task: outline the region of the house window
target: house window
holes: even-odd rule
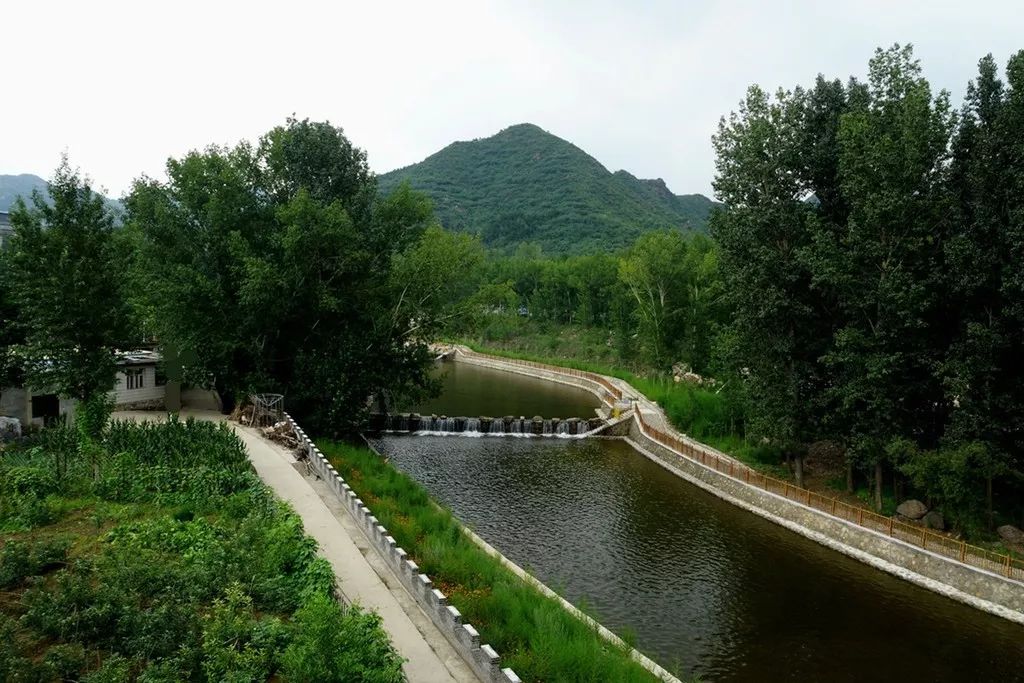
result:
[[[129,390],[140,389],[144,387],[144,369],[125,369],[125,378],[126,389]]]

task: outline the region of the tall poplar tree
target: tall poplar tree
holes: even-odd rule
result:
[[[848,432],[850,450],[861,463],[874,467],[876,507],[881,508],[883,471],[889,443],[907,434],[923,445],[934,444],[941,432],[944,416],[936,375],[945,344],[937,319],[942,299],[942,249],[949,227],[945,172],[954,118],[946,92],[934,96],[909,46],[876,51],[869,68],[869,100],[858,103],[842,116],[838,135],[840,188],[850,211],[844,229],[819,233],[810,254],[815,286],[832,291],[842,311],[842,323],[824,360],[830,374],[829,394]]]

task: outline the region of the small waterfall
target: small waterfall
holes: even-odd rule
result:
[[[472,437],[493,436],[544,437],[570,438],[582,436],[590,431],[593,422],[586,419],[576,418],[561,419],[536,416],[532,418],[507,416],[503,418],[422,415],[414,414],[373,414],[370,419],[370,430],[421,435],[426,436],[459,435]]]

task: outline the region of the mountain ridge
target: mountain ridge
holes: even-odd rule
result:
[[[27,204],[34,190],[38,190],[48,197],[48,181],[34,174],[22,173],[24,174],[0,174],[0,212],[10,212],[19,196],[24,198]],[[97,192],[103,199],[106,205],[116,212],[121,212],[122,206],[119,201],[105,196]]]
[[[675,195],[661,179],[640,179],[623,170],[612,172],[581,148],[530,123],[512,125],[489,137],[451,143],[422,161],[378,176],[381,192],[391,191],[403,181],[431,196],[441,223],[451,230],[479,233],[487,246],[508,250],[523,242],[538,243],[548,253],[583,253],[616,250],[627,246],[645,231],[672,228],[704,232],[708,215],[717,204],[703,195]]]

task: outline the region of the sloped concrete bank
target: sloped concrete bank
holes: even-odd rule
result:
[[[950,558],[834,516],[758,487],[687,457],[647,436],[634,414],[625,440],[639,452],[684,479],[727,501],[841,553],[940,594],[1020,624],[1024,624],[1024,583]],[[473,353],[455,353],[454,359],[587,389],[607,402],[607,393],[598,383],[568,375],[558,376],[558,370],[516,364],[503,358]],[[641,398],[636,408],[646,414],[660,410],[651,402]]]

